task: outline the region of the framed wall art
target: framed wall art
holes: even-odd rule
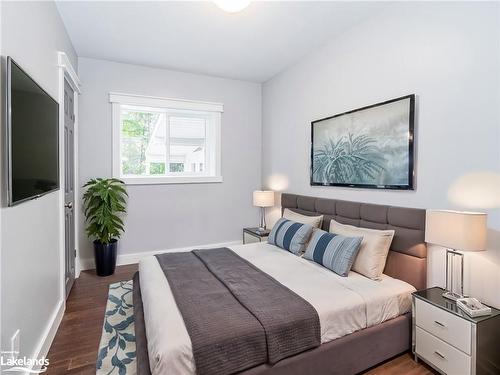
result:
[[[408,95],[311,122],[311,167],[310,184],[318,186],[338,186],[363,188],[412,190],[414,186],[414,135],[415,95]]]

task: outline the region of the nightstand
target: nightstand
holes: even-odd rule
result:
[[[435,287],[412,293],[412,300],[412,350],[415,356],[415,360],[421,359],[443,374],[460,375],[500,374],[500,310],[492,308],[492,315],[472,318],[458,308],[455,302],[442,297],[443,289]]]
[[[260,231],[259,228],[254,227],[256,228],[243,228],[243,244],[249,243],[248,242],[245,236],[249,236],[255,240],[251,241],[252,242],[261,242],[264,240],[266,240],[269,235],[270,231],[271,230],[265,229],[264,231]]]

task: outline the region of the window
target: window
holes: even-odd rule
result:
[[[110,93],[110,99],[113,109],[113,171],[114,177],[122,179],[128,184],[222,182],[220,163],[220,127],[223,104],[158,98]]]

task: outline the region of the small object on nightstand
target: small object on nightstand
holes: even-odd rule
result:
[[[475,298],[461,298],[456,301],[458,307],[472,317],[486,316],[491,314],[491,308],[484,305]]]
[[[270,234],[270,230],[266,229],[251,227],[253,228],[243,228],[243,244],[246,244],[245,235],[246,234],[258,239],[259,243],[266,239],[269,235]]]
[[[443,289],[434,287],[412,293],[412,300],[413,305],[412,314],[412,349],[416,360],[421,359],[440,372],[446,374],[474,375],[487,374],[500,374],[500,358],[499,354],[500,342],[500,310],[490,307],[491,315],[474,317],[470,316],[459,308],[457,302],[448,299],[443,296]]]

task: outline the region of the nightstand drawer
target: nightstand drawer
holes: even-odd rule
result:
[[[416,351],[418,355],[438,368],[446,374],[455,375],[467,375],[471,373],[471,358],[467,355],[441,340],[435,337],[417,326],[416,331]]]
[[[431,333],[435,336],[461,350],[467,354],[471,355],[471,323],[466,320],[449,313],[426,302],[416,299],[416,325]]]

